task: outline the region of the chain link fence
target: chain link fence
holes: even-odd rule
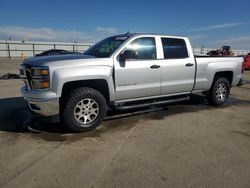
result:
[[[92,44],[86,43],[60,43],[40,42],[29,42],[11,41],[0,41],[0,57],[15,58],[26,57],[24,58],[32,57],[46,50],[53,49],[60,49],[67,50],[73,52],[82,52],[89,48]]]
[[[24,58],[32,57],[46,50],[53,49],[60,49],[67,50],[73,52],[82,52],[89,48],[92,44],[90,43],[62,43],[56,42],[58,43],[44,42],[35,42],[15,41],[1,41],[0,39],[0,57],[15,58],[25,57]],[[205,54],[211,50],[217,50],[215,49],[214,49],[202,47],[200,48],[195,48],[193,49],[195,54]],[[232,50],[235,56],[241,55],[245,55],[250,52],[247,50],[240,50],[234,49]]]

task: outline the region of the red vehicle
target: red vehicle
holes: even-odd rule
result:
[[[250,52],[246,57],[245,55],[244,62],[244,69],[246,70],[250,70]]]

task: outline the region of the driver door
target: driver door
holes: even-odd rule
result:
[[[161,68],[157,59],[156,46],[155,37],[141,37],[143,38],[138,38],[127,44],[124,50],[120,54],[124,54],[128,51],[133,55],[122,60],[119,57],[113,61],[115,61],[115,79],[116,99],[117,101],[122,100],[126,100],[142,98],[160,95],[161,83]]]

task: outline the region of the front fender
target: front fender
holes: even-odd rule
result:
[[[113,101],[115,96],[114,87],[112,76],[112,68],[108,66],[86,66],[82,67],[72,68],[67,68],[57,69],[53,71],[52,80],[52,85],[51,90],[56,93],[57,97],[61,97],[63,85],[68,82],[76,81],[91,80],[101,79],[106,81],[108,85],[109,88],[110,100]]]

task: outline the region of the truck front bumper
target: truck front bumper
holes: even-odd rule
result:
[[[56,94],[50,91],[28,91],[26,87],[25,86],[21,88],[21,92],[24,97],[25,100],[27,101],[31,111],[32,111],[43,116],[55,116],[59,114],[59,99],[60,98],[56,97]]]

